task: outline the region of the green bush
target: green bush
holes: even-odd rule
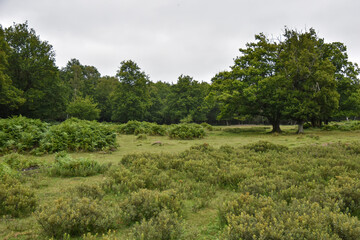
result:
[[[95,120],[99,119],[101,110],[97,108],[97,103],[94,103],[92,99],[87,96],[87,97],[84,98],[78,97],[67,106],[66,113],[70,115],[69,116],[81,119],[88,120]]]
[[[203,128],[208,130],[209,131],[213,131],[214,130],[213,126],[205,122],[204,122],[200,124]]]
[[[31,119],[21,116],[5,119],[0,119],[0,153],[17,152],[26,152],[38,147],[43,136],[48,129],[48,124],[44,123],[37,119]]]
[[[227,225],[224,230],[223,235],[223,239],[278,239],[282,240],[293,239],[356,239],[360,233],[360,221],[355,218],[337,211],[331,211],[327,208],[323,208],[317,203],[312,203],[308,201],[295,200],[289,204],[283,201],[277,203],[268,197],[256,196],[248,195],[240,195],[239,198],[233,201],[225,202],[219,212],[220,220]]]
[[[89,151],[110,150],[116,148],[116,133],[112,130],[110,126],[93,121],[81,120],[73,118],[65,121],[58,125],[51,126],[48,132],[44,136],[40,143],[39,152],[45,152],[52,153],[60,151]]]
[[[50,176],[73,177],[83,177],[90,176],[102,173],[107,169],[107,166],[99,164],[97,161],[85,158],[74,159],[69,155],[63,152],[60,152],[55,157],[55,163],[51,165],[52,166],[48,169]]]
[[[136,134],[134,135],[142,134],[146,134],[156,136],[154,135],[162,136],[166,135],[166,130],[167,132],[166,126],[155,124],[157,123],[141,122],[135,120],[131,120],[133,121],[130,121],[125,124],[120,125],[118,131],[123,134]]]
[[[167,210],[163,210],[156,216],[148,220],[145,220],[140,223],[137,223],[133,228],[130,234],[130,239],[139,240],[144,240],[142,239],[151,240],[173,240],[180,239],[182,232],[182,226],[176,214],[172,213]]]
[[[112,229],[116,228],[118,224],[118,220],[113,209],[105,206],[106,204],[93,199],[85,198],[62,198],[58,199],[54,202],[45,205],[39,208],[39,209],[36,213],[36,217],[39,224],[46,235],[60,240],[65,234],[69,234],[71,236],[80,236],[86,233],[102,233]]]
[[[169,131],[169,137],[175,139],[181,139],[188,140],[198,138],[202,138],[206,135],[205,134],[204,128],[197,124],[190,124],[182,123],[184,124],[180,124],[172,125]]]
[[[149,220],[154,217],[158,216],[163,210],[167,209],[172,213],[181,214],[182,210],[182,202],[178,198],[175,192],[171,190],[167,191],[161,192],[154,190],[141,189],[137,192],[132,193],[130,196],[121,203],[122,217],[124,222],[129,225],[134,223],[139,222],[144,219]]]
[[[250,133],[254,132],[255,133],[266,132],[271,127],[232,127],[230,128],[225,128],[224,131],[227,132],[238,134],[241,133],[245,133],[250,132]]]
[[[244,148],[252,150],[256,152],[264,152],[272,150],[273,151],[279,151],[277,152],[283,151],[288,149],[288,147],[282,145],[276,144],[271,143],[267,141],[264,141],[260,140],[260,141],[246,145],[245,144]]]
[[[105,193],[101,186],[97,184],[85,184],[83,183],[78,186],[74,187],[71,191],[71,194],[74,194],[79,197],[82,198],[86,197],[87,198],[93,199],[97,199],[101,200],[105,195]]]
[[[351,131],[360,130],[360,121],[345,121],[341,122],[332,122],[326,125],[324,125],[320,128],[323,130],[329,131],[334,130],[347,131]]]
[[[41,162],[40,161],[35,159],[31,159],[28,157],[26,157],[17,153],[13,153],[3,156],[2,161],[9,165],[12,169],[19,170],[20,170],[31,168],[38,168],[41,164]]]
[[[19,172],[13,169],[6,163],[2,161],[0,161],[0,180],[2,177],[9,176],[14,178],[18,178],[20,176]]]
[[[22,184],[16,179],[7,175],[3,175],[0,179],[0,216],[5,215],[9,215],[13,217],[20,217],[27,216],[34,211],[37,205],[37,199],[36,199],[33,191],[27,187]]]

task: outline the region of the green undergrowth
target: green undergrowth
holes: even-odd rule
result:
[[[69,119],[59,124],[51,125],[47,123],[36,120],[20,116],[6,119],[0,119],[0,154],[5,154],[13,152],[24,153],[28,153],[29,152],[38,155],[49,153],[53,153],[61,151],[68,151],[72,152],[81,151],[86,151],[90,152],[95,151],[110,151],[116,149],[116,133],[112,126],[108,124],[104,124],[94,121],[81,120],[74,118]]]
[[[14,174],[17,188],[21,190],[21,194],[16,195],[19,191],[7,190],[10,194],[22,199],[34,199],[34,204],[23,204],[31,208],[23,210],[24,214],[6,213],[5,218],[13,221],[0,221],[0,230],[5,232],[0,237],[12,239],[16,236],[21,236],[19,224],[23,221],[28,221],[21,229],[34,239],[234,239],[357,239],[360,234],[360,142],[316,144],[318,140],[305,137],[306,141],[315,141],[311,144],[292,147],[279,143],[283,136],[266,135],[265,139],[242,144],[217,146],[206,143],[197,144],[184,151],[174,152],[136,152],[121,156],[114,154],[97,154],[90,158],[82,154],[68,154],[62,153],[48,157],[56,160],[49,165],[40,165],[41,171],[28,175],[19,171],[20,160],[0,161],[5,176]],[[47,175],[59,161],[64,174]],[[102,160],[111,158],[112,166],[104,165]],[[22,157],[9,155],[7,159],[19,159]],[[33,184],[38,180],[49,185]],[[67,178],[55,178],[51,176],[64,176]],[[11,201],[6,209],[12,209]],[[321,140],[327,137],[321,134]],[[274,141],[265,141],[271,137]]]

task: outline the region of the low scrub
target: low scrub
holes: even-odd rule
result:
[[[39,160],[26,157],[17,153],[12,153],[2,157],[2,161],[10,166],[12,169],[17,170],[23,170],[37,168],[42,164]]]
[[[139,240],[144,240],[142,239],[151,240],[173,240],[180,239],[182,232],[182,225],[178,218],[176,214],[172,213],[168,210],[163,210],[156,216],[148,220],[144,220],[140,223],[137,223],[133,228],[130,234],[130,239]]]
[[[280,152],[288,149],[288,147],[279,144],[275,144],[267,141],[257,141],[259,142],[252,143],[244,146],[244,148],[252,150],[256,152],[277,151]]]
[[[90,151],[111,150],[116,148],[116,133],[107,125],[99,123],[95,121],[80,120],[73,118],[65,121],[57,125],[51,126],[48,132],[47,131],[40,143],[40,147],[38,151],[40,154],[41,152],[52,153],[62,151]]]
[[[90,176],[102,173],[107,169],[107,166],[99,164],[97,161],[86,158],[82,158],[74,159],[69,155],[63,152],[60,152],[55,157],[55,163],[51,165],[52,166],[48,169],[50,176],[73,177],[83,177]]]
[[[18,180],[14,178],[7,175],[3,175],[0,179],[0,216],[7,215],[14,217],[22,217],[27,216],[34,211],[37,205],[37,200],[33,191],[29,188],[25,186]]]
[[[356,239],[360,234],[360,222],[355,218],[337,211],[330,211],[329,208],[322,208],[319,204],[303,200],[295,200],[289,204],[284,201],[274,201],[272,198],[263,196],[255,196],[247,194],[242,194],[235,200],[225,202],[219,210],[220,221],[226,225],[223,234],[223,239],[278,239],[282,240],[291,239]]]
[[[80,236],[87,233],[102,233],[117,227],[119,223],[114,210],[106,206],[106,204],[93,199],[84,197],[82,198],[75,197],[73,198],[61,198],[53,202],[43,206],[36,212],[36,218],[43,231],[47,236],[56,238],[61,240],[65,233],[72,236]]]
[[[137,192],[132,193],[129,197],[123,201],[121,205],[122,213],[122,218],[125,223],[129,225],[144,220],[149,220],[152,218],[156,217],[164,210],[168,210],[172,213],[181,214],[182,208],[182,202],[178,198],[174,191],[164,191],[162,192],[154,190],[141,189]]]
[[[180,124],[172,125],[169,131],[169,137],[175,139],[181,139],[188,140],[198,138],[202,138],[205,136],[205,132],[204,128],[200,125],[196,124],[191,124],[184,123]]]
[[[97,184],[88,184],[84,183],[77,186],[70,190],[71,194],[71,195],[75,195],[81,198],[85,198],[84,197],[92,199],[97,199],[101,200],[105,195],[105,193],[101,186]]]

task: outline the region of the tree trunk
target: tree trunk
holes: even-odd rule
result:
[[[298,129],[297,133],[299,134],[303,134],[304,132],[304,126],[303,128],[304,124],[304,121],[299,121],[298,124]]]
[[[280,122],[278,121],[276,121],[272,123],[272,127],[273,127],[271,132],[281,133],[280,124]]]

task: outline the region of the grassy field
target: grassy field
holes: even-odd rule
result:
[[[26,171],[22,173],[25,185],[34,191],[39,206],[52,205],[56,199],[75,196],[74,189],[83,184],[93,185],[105,183],[114,176],[108,173],[126,169],[134,179],[139,178],[145,185],[134,183],[135,187],[125,187],[119,183],[114,183],[109,187],[103,187],[106,194],[99,202],[105,202],[115,210],[127,206],[124,201],[143,188],[153,191],[160,190],[160,195],[163,191],[174,190],[181,206],[180,213],[174,210],[179,218],[180,232],[179,239],[237,239],[236,231],[249,232],[249,237],[243,239],[252,239],[257,230],[253,233],[249,230],[240,229],[239,219],[229,217],[230,210],[224,206],[232,205],[227,201],[241,198],[251,199],[255,203],[263,201],[274,201],[273,212],[279,211],[275,206],[281,205],[283,201],[287,201],[286,207],[292,208],[293,198],[310,200],[310,205],[315,202],[319,203],[322,209],[329,208],[331,213],[341,214],[358,219],[360,206],[356,199],[358,192],[354,191],[355,197],[348,193],[353,199],[347,204],[342,190],[344,186],[337,182],[338,177],[348,178],[358,185],[360,174],[360,159],[357,154],[357,145],[351,149],[351,154],[345,146],[359,140],[360,131],[332,131],[308,130],[302,135],[296,135],[294,126],[282,126],[283,134],[272,134],[269,127],[259,126],[242,126],[215,127],[214,131],[207,131],[206,138],[194,140],[175,140],[165,136],[148,136],[141,140],[135,135],[118,135],[117,140],[119,146],[117,150],[110,153],[104,152],[69,153],[72,159],[87,158],[106,165],[110,169],[102,173],[86,177],[72,177],[50,176],[46,168]],[[0,239],[49,239],[50,237],[44,234],[36,212],[28,216],[17,218],[5,217],[0,220]],[[151,231],[151,227],[147,227],[120,218],[115,229],[102,235],[89,234],[85,237],[73,237],[70,239],[119,239],[136,238],[135,231]],[[243,147],[261,141],[265,141],[289,148],[285,152],[275,151],[258,152]],[[26,158],[39,160],[44,163],[53,164],[55,157],[55,153],[42,156],[27,155]],[[313,196],[318,195],[324,191],[324,199],[330,199],[335,194],[333,199],[341,199],[340,203],[333,204],[322,199],[313,201]],[[159,166],[155,169],[157,158],[165,164],[169,164],[174,167],[164,168]],[[301,186],[313,182],[321,187],[311,187],[299,190]],[[144,154],[124,160],[122,157],[135,154],[150,153],[148,159]],[[324,235],[324,239],[351,239],[351,236],[344,236],[328,238]],[[213,164],[218,164],[216,176],[212,176]],[[263,183],[255,186],[250,183],[256,178]],[[269,232],[264,239],[276,238]],[[154,174],[153,179],[142,177],[147,174]],[[320,156],[314,156],[323,149],[327,150]],[[173,165],[177,161],[183,165],[178,168]],[[286,192],[291,188],[296,188],[292,197],[292,192]],[[200,146],[199,149],[189,150],[192,146]],[[273,184],[274,189],[269,190],[266,186]],[[321,168],[326,166],[328,159],[332,159],[327,168]],[[164,171],[164,178],[156,178]],[[286,182],[287,186],[282,186],[278,181]],[[358,222],[352,222],[353,226],[359,227]],[[221,171],[228,171],[222,178]],[[248,193],[256,198],[245,197]],[[299,159],[308,164],[308,169]],[[219,150],[224,144],[228,147]],[[264,226],[265,232],[271,229]],[[242,211],[252,215],[244,208]],[[205,146],[212,150],[201,149]],[[145,159],[149,164],[141,163]],[[306,170],[298,172],[300,167]],[[312,168],[317,170],[310,174]],[[256,218],[259,224],[263,221]],[[273,218],[280,217],[275,214]],[[134,168],[139,164],[139,169]]]

